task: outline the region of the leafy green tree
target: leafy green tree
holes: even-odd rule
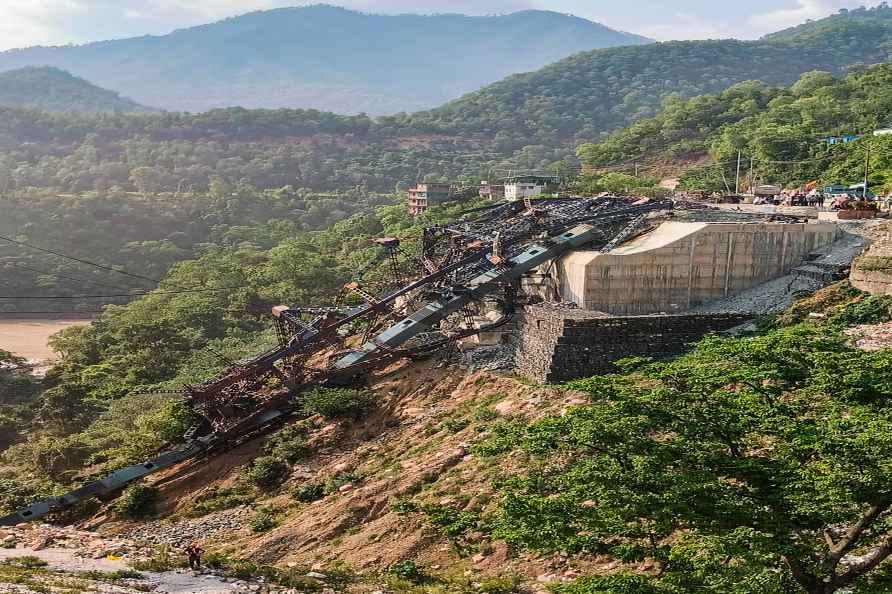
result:
[[[785,593],[882,592],[892,580],[888,559],[892,553],[892,421],[892,351],[858,351],[829,330],[795,327],[752,338],[704,340],[693,353],[670,362],[650,364],[630,362],[628,374],[592,378],[570,385],[591,395],[592,403],[527,426],[504,425],[481,451],[486,454],[519,450],[528,456],[528,471],[503,482],[504,495],[493,535],[534,551],[607,552],[628,563],[651,557],[659,565],[659,577],[589,584],[592,592],[650,592]]]
[[[152,167],[144,166],[133,169],[130,173],[130,180],[136,187],[139,192],[146,194],[156,192],[162,188],[163,182],[162,173],[157,169]]]

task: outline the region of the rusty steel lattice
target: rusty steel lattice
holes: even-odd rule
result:
[[[281,306],[273,309],[280,345],[249,360],[238,362],[223,373],[200,384],[185,387],[182,396],[201,421],[186,434],[181,447],[134,466],[124,468],[62,496],[43,499],[0,520],[0,525],[16,524],[70,507],[90,497],[111,498],[127,485],[157,471],[236,445],[293,417],[301,411],[301,394],[317,386],[348,383],[359,375],[401,359],[435,352],[459,340],[507,323],[512,316],[521,276],[570,251],[588,245],[598,248],[617,244],[641,226],[649,214],[679,207],[670,200],[638,200],[607,196],[595,198],[568,198],[506,203],[471,211],[453,223],[426,228],[417,244],[405,247],[396,237],[375,240],[377,255],[348,282],[332,307],[310,308]],[[502,313],[496,321],[475,327],[470,318],[485,305]]]

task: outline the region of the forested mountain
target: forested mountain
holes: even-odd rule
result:
[[[61,69],[50,67],[27,67],[0,73],[0,106],[23,107],[59,112],[77,112],[88,113],[111,112],[145,112],[149,109],[112,91],[98,87],[86,80],[76,77]]]
[[[118,188],[143,192],[207,189],[212,179],[219,178],[232,185],[241,182],[260,188],[301,187],[317,191],[350,190],[358,186],[385,193],[423,179],[485,179],[510,169],[572,168],[577,165],[573,152],[577,144],[604,139],[608,133],[635,120],[656,115],[666,102],[724,90],[742,80],[759,79],[770,85],[789,85],[805,72],[817,69],[840,75],[887,59],[892,35],[892,8],[881,7],[838,15],[810,26],[822,28],[820,36],[807,32],[770,41],[711,41],[677,42],[600,50],[575,56],[532,73],[513,76],[434,110],[375,119],[365,116],[341,116],[313,110],[252,110],[233,108],[194,115],[175,114],[74,116],[9,109],[0,117],[0,191],[46,188],[64,191]],[[323,14],[339,9],[316,7]]]
[[[252,108],[302,107],[327,109],[341,113],[385,114],[431,107],[514,73],[532,70],[579,51],[648,42],[643,38],[572,16],[542,11],[526,11],[504,16],[476,17],[457,15],[370,15],[325,5],[255,12],[207,25],[180,30],[164,36],[152,36],[63,47],[37,47],[0,53],[0,71],[34,64],[61,67],[102,86],[123,92],[144,104],[171,110],[199,111],[236,105]]]
[[[233,245],[241,241],[265,247],[284,233],[321,227],[380,202],[375,194],[391,194],[421,179],[490,180],[509,168],[547,168],[571,172],[579,162],[574,153],[580,141],[597,140],[633,117],[666,109],[656,120],[646,119],[597,146],[587,146],[579,155],[592,165],[613,165],[632,160],[671,160],[682,156],[736,158],[737,148],[755,154],[755,163],[824,157],[816,136],[888,124],[890,114],[883,89],[889,87],[888,67],[869,69],[860,63],[886,58],[882,34],[892,9],[882,8],[831,18],[832,27],[820,36],[756,42],[722,41],[670,43],[585,53],[531,74],[513,77],[433,111],[394,117],[343,116],[312,110],[274,110],[220,109],[197,115],[174,113],[125,114],[121,113],[78,114],[0,107],[0,204],[10,225],[4,232],[27,242],[62,247],[76,242],[81,257],[163,274],[173,262],[196,256],[208,245]],[[14,278],[16,295],[29,295],[41,287],[61,288],[53,274],[69,274],[53,265],[41,276],[7,268],[7,278]],[[762,178],[811,179],[824,174],[803,164],[800,171],[759,166]],[[93,218],[100,222],[114,241],[68,230]],[[828,73],[810,74],[788,91],[767,84],[781,79],[793,81],[808,70],[830,64]],[[723,184],[719,170],[708,169],[691,184]],[[725,94],[686,101],[682,96],[715,87]],[[264,222],[271,219],[290,222],[271,235]],[[744,73],[769,82],[733,85]],[[839,82],[829,72],[865,71]],[[838,167],[858,170],[844,155]],[[72,295],[84,293],[77,286],[64,289]],[[21,254],[7,250],[3,256],[15,259]],[[638,188],[641,180],[622,180]]]
[[[871,150],[870,184],[877,190],[892,190],[892,138],[885,136],[873,137],[873,130],[892,125],[892,64],[881,64],[841,79],[820,71],[807,73],[789,88],[773,88],[755,80],[740,83],[719,94],[702,96],[685,101],[676,99],[669,101],[659,115],[615,132],[605,142],[582,145],[578,151],[582,161],[594,167],[608,167],[637,161],[646,172],[648,165],[670,165],[674,162],[702,161],[704,157],[721,165],[707,165],[687,172],[683,187],[725,190],[722,174],[733,183],[738,152],[742,155],[745,174],[752,167],[757,181],[794,185],[816,180],[826,183],[856,183],[863,179],[867,147]],[[863,135],[859,141],[830,143],[828,138]]]
[[[860,26],[865,25],[877,28],[892,28],[892,12],[889,8],[887,2],[883,2],[876,7],[872,8],[861,7],[856,9],[841,8],[837,14],[818,20],[811,20],[793,27],[764,36],[763,39],[770,40],[792,39],[825,34],[829,31],[841,27]]]
[[[892,49],[892,8],[882,6],[869,10],[852,11],[812,23],[799,34],[792,32],[777,39],[754,41],[719,40],[672,42],[592,51],[573,56],[532,73],[513,76],[433,110],[412,115],[401,122],[408,127],[444,133],[493,135],[505,146],[554,143],[555,139],[590,141],[611,130],[657,113],[666,99],[672,97],[684,98],[722,91],[737,82],[754,79],[773,85],[789,85],[805,72],[818,69],[841,75],[853,67],[887,61]]]

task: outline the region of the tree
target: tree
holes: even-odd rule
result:
[[[519,449],[530,457],[527,471],[507,480],[493,535],[535,551],[607,552],[629,563],[649,557],[657,562],[660,575],[636,589],[589,589],[593,592],[655,592],[782,593],[887,592],[892,579],[892,423],[892,351],[867,353],[849,346],[831,330],[797,327],[746,339],[706,339],[693,353],[668,363],[627,362],[628,374],[592,378],[571,385],[590,394],[593,403],[527,426],[505,425],[481,450],[481,454],[503,454]]]
[[[156,192],[161,189],[163,181],[163,175],[159,170],[153,167],[144,166],[133,169],[130,174],[130,180],[140,193],[146,194]]]

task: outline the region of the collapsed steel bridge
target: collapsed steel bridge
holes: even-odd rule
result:
[[[517,302],[521,278],[538,267],[573,250],[587,246],[608,251],[642,230],[651,214],[676,208],[672,201],[606,197],[513,202],[471,211],[454,223],[428,227],[413,250],[394,237],[375,240],[376,256],[347,283],[332,308],[277,307],[273,309],[280,345],[252,359],[240,362],[203,384],[185,387],[182,396],[201,421],[183,437],[184,445],[137,465],[127,467],[61,496],[45,498],[0,519],[0,525],[12,525],[70,508],[90,498],[113,499],[126,486],[157,471],[230,448],[278,425],[302,412],[301,394],[317,386],[349,384],[369,372],[399,360],[431,354],[464,338],[510,322]],[[484,311],[499,312],[499,318],[480,324]]]

